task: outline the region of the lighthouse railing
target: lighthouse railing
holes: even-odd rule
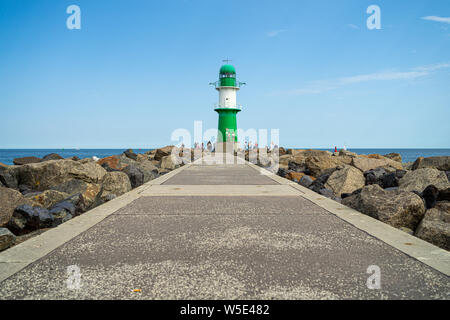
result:
[[[238,82],[237,80],[234,86],[222,86],[220,83],[220,81],[215,81],[217,82],[208,83],[211,85],[215,86],[216,89],[222,87],[232,87],[239,88],[243,86],[244,85],[246,85],[246,83],[242,82]]]

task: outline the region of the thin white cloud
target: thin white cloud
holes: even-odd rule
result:
[[[285,92],[282,93],[297,95],[318,94],[345,86],[360,83],[375,81],[409,80],[412,80],[426,76],[431,74],[439,69],[450,68],[450,63],[440,63],[438,64],[428,65],[414,68],[408,71],[385,71],[367,74],[344,77],[331,80],[320,80],[311,82],[303,87]]]
[[[338,79],[337,83],[341,86],[351,84],[372,81],[380,81],[406,79],[415,79],[419,77],[424,76],[429,73],[425,71],[420,71],[398,72],[392,72],[388,71],[386,72],[382,72],[370,74],[353,76],[349,77],[345,77]]]
[[[348,24],[347,26],[354,29],[359,29],[359,27],[353,24]]]
[[[427,17],[423,17],[420,19],[426,20],[438,22],[442,23],[446,23],[450,24],[450,17],[446,17],[432,16],[425,16]]]
[[[267,33],[267,36],[270,37],[274,37],[278,35],[283,32],[285,32],[288,30],[284,29],[280,29],[278,30],[274,30]]]
[[[427,72],[431,71],[440,70],[438,69],[449,68],[450,67],[450,63],[439,63],[437,64],[429,65],[415,68],[415,70],[423,71],[427,71]]]

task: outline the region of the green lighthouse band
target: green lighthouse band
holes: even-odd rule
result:
[[[218,128],[219,134],[218,132],[217,142],[227,142],[231,141],[238,142],[237,129],[237,125],[236,114],[242,110],[235,108],[216,108],[215,111],[218,112],[219,116]],[[234,140],[233,138],[234,135]]]

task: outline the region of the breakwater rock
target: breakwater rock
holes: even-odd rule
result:
[[[367,155],[358,155],[352,152],[344,151],[333,153],[327,151],[309,150],[296,150],[289,149],[279,152],[279,164],[278,175],[291,180],[324,196],[339,202],[363,213],[450,251],[450,156],[443,156],[426,158],[420,157],[414,163],[406,165],[402,164],[400,155],[395,153],[384,155],[375,154]],[[265,159],[270,158],[270,152],[264,151],[264,155],[258,158]],[[258,166],[267,167],[267,160],[257,162]],[[252,157],[247,155],[247,160]]]
[[[75,158],[65,159],[56,154],[50,154],[42,158],[31,157],[14,159],[15,166],[0,165],[0,251],[10,247],[22,237],[27,238],[37,231],[55,227],[93,208],[119,196],[182,165],[180,158],[184,153],[171,145],[163,148],[150,151],[145,154],[135,154],[131,148],[121,154],[94,160],[90,158],[82,159]],[[191,149],[187,153],[191,159]]]

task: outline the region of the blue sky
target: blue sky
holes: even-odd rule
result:
[[[450,0],[413,1],[409,0],[384,1],[378,0],[278,1],[144,0],[0,0],[0,148],[147,148],[169,144],[172,131],[180,127],[193,131],[193,120],[202,120],[204,129],[217,127],[217,115],[213,110],[219,94],[207,83],[217,80],[222,59],[229,58],[236,67],[239,80],[248,83],[238,94],[238,103],[245,107],[238,117],[238,126],[243,129],[280,129],[280,145],[291,147],[330,147],[346,145],[350,148],[405,147],[450,148]],[[68,30],[66,8],[73,3],[81,7],[81,30]],[[381,10],[381,30],[369,30],[366,25],[368,5],[377,4]]]

